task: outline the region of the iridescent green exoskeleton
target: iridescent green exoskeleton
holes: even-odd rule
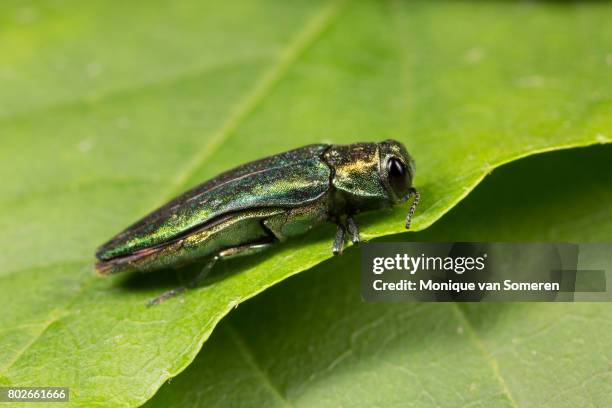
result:
[[[359,232],[353,216],[360,212],[381,209],[405,202],[414,194],[414,199],[406,218],[407,229],[419,199],[418,193],[412,185],[415,169],[414,161],[400,142],[389,140],[379,143],[361,143],[346,145],[315,144],[283,153],[239,166],[195,187],[156,210],[122,232],[100,247],[96,254],[99,261],[95,267],[102,275],[128,271],[150,271],[204,261],[206,265],[192,286],[205,277],[217,260],[255,253],[294,236],[303,234],[322,222],[331,221],[338,226],[332,250],[334,254],[341,254],[347,230],[354,244],[359,242]],[[180,288],[162,294],[150,303],[158,303],[184,290]]]

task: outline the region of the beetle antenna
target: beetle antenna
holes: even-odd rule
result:
[[[413,194],[414,198],[406,218],[406,229],[409,229],[412,219],[414,213],[417,205],[418,205],[420,198],[420,193],[413,187],[412,187],[409,192],[406,198],[407,202]]]

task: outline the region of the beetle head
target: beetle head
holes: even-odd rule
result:
[[[414,160],[407,151],[403,144],[394,140],[387,140],[378,144],[379,150],[379,173],[384,187],[388,194],[389,198],[394,204],[406,201],[412,192],[412,182],[416,169]]]

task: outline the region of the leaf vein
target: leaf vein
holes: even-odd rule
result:
[[[230,111],[229,116],[212,135],[209,140],[195,155],[173,181],[168,193],[161,204],[181,192],[190,179],[198,170],[221,146],[257,108],[281,81],[289,70],[299,59],[322,35],[340,13],[344,0],[339,0],[330,4],[314,16],[298,34],[280,54],[278,61],[257,81],[251,89]]]
[[[502,375],[497,361],[487,349],[484,343],[480,338],[469,320],[466,316],[464,312],[456,303],[452,303],[452,309],[457,319],[464,327],[470,338],[476,347],[481,353],[489,365],[503,392],[508,399],[512,407],[517,408],[519,407],[511,392],[506,381]]]
[[[269,390],[271,394],[281,402],[284,406],[289,407],[293,406],[281,392],[272,382],[267,374],[262,369],[254,358],[251,351],[246,343],[228,320],[224,326],[237,347],[240,353],[259,379],[264,387]]]
[[[69,109],[84,106],[95,106],[101,103],[119,99],[127,95],[131,95],[149,90],[153,90],[201,77],[212,72],[217,72],[233,66],[237,64],[242,64],[256,61],[265,55],[248,55],[217,63],[203,65],[190,71],[185,71],[133,85],[125,86],[120,86],[95,94],[85,95],[71,99],[59,100],[54,103],[45,104],[4,116],[0,116],[0,125],[19,121],[37,115],[64,109]]]

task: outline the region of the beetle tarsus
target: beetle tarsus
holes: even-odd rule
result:
[[[359,230],[357,225],[354,219],[350,216],[348,217],[347,218],[347,227],[352,243],[356,245],[360,242]]]
[[[345,238],[345,230],[344,226],[340,223],[337,224],[337,229],[335,239],[333,244],[332,251],[334,255],[341,255],[343,251],[344,244]]]
[[[150,300],[147,304],[148,307],[161,304],[162,303],[168,299],[180,294],[184,292],[187,288],[183,286],[184,287],[179,287],[165,292],[155,298]]]
[[[420,200],[420,194],[413,186],[410,190],[406,199],[406,201],[410,199],[410,197],[414,195],[414,198],[409,210],[408,214],[406,218],[406,229],[410,229],[410,227],[413,215],[418,204]]]

